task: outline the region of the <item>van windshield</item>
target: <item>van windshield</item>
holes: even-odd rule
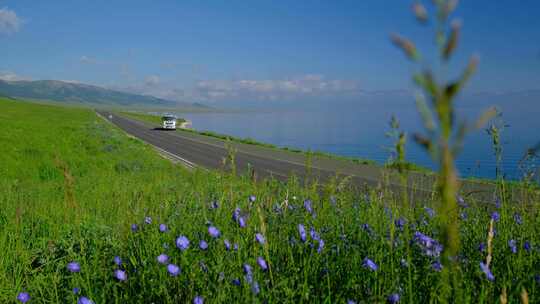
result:
[[[167,116],[166,117],[162,117],[162,120],[165,121],[175,121],[176,119],[175,117]]]

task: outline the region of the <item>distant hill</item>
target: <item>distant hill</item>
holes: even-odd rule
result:
[[[16,98],[21,98],[47,100],[62,102],[102,105],[129,106],[144,106],[167,107],[188,107],[202,108],[207,107],[201,104],[171,101],[151,96],[134,94],[113,90],[91,85],[51,80],[27,81],[10,81],[0,80],[0,96],[8,96]]]

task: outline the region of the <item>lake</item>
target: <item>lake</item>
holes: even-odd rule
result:
[[[383,163],[389,159],[392,142],[385,134],[390,130],[389,123],[392,113],[396,114],[403,128],[409,135],[421,130],[416,108],[407,106],[392,106],[392,111],[379,105],[365,105],[362,106],[327,105],[302,109],[256,110],[226,113],[179,113],[178,115],[192,121],[192,127],[197,130],[206,130],[238,137],[247,137],[279,146],[322,151],[344,156],[358,157]],[[540,140],[540,134],[531,130],[539,130],[538,111],[512,111],[511,108],[504,113],[504,122],[510,125],[502,132],[503,144],[503,159],[502,166],[504,174],[509,178],[515,179],[521,177],[523,173],[519,168],[519,163],[528,148]],[[495,159],[490,137],[484,129],[471,133],[466,139],[465,145],[456,163],[461,176],[495,177]],[[428,154],[409,138],[406,148],[406,159],[428,168],[437,169]],[[459,108],[460,115],[467,117],[477,116],[481,111],[479,107]],[[536,161],[533,165],[538,166],[540,162]]]

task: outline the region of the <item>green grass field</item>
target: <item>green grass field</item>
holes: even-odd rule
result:
[[[416,208],[407,209],[378,192],[357,193],[335,182],[325,185],[320,192],[315,184],[299,185],[293,177],[285,184],[270,180],[252,183],[249,178],[221,172],[189,172],[158,156],[152,148],[126,136],[122,132],[98,117],[91,110],[25,103],[20,101],[0,100],[0,249],[0,303],[14,303],[19,292],[29,293],[32,303],[73,303],[85,296],[97,303],[172,303],[191,302],[199,295],[208,303],[345,303],[349,300],[368,303],[394,301],[398,295],[402,303],[443,302],[442,296],[450,287],[444,283],[445,269],[439,271],[441,243],[440,215],[431,211],[433,202],[416,202]],[[460,215],[459,288],[450,290],[458,303],[493,303],[504,292],[510,302],[518,302],[524,289],[531,303],[540,302],[540,215],[537,202],[522,204],[503,199],[500,208],[493,205],[479,206],[472,202],[460,207]],[[488,254],[487,239],[491,217],[495,228],[490,269],[494,277],[491,281],[480,266]],[[161,253],[169,256],[166,263],[180,266],[180,273],[175,277],[156,259]],[[190,241],[189,248],[181,251],[177,239],[185,235]],[[80,264],[80,272],[70,272],[66,266],[71,262]],[[207,229],[213,225],[221,232],[219,237],[212,237]],[[117,279],[115,270],[123,270],[128,277],[125,281]],[[256,233],[263,234],[265,241],[258,243]],[[159,224],[167,224],[167,232],[160,232]],[[115,255],[122,259],[121,265],[114,264]],[[305,240],[298,226],[305,226]],[[201,249],[201,241],[207,242],[208,248]]]

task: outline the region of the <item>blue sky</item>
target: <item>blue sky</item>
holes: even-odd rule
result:
[[[414,69],[389,42],[388,35],[393,32],[399,32],[413,39],[421,49],[429,49],[432,36],[430,30],[417,24],[409,11],[412,1],[379,0],[345,1],[185,1],[62,0],[52,1],[18,0],[0,0],[0,77],[7,79],[53,79],[83,82],[179,100],[206,101],[253,100],[257,99],[274,100],[351,97],[359,91],[391,91],[411,88],[410,74]],[[536,0],[481,0],[464,0],[454,15],[463,20],[464,30],[462,42],[454,62],[463,66],[472,53],[480,55],[482,65],[469,90],[491,92],[540,89],[540,2]]]

